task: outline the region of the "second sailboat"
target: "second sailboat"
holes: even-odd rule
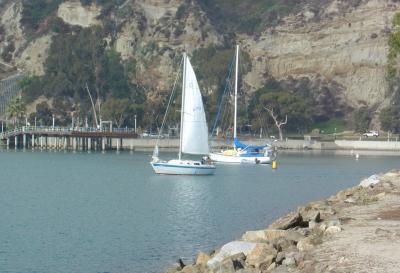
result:
[[[237,105],[238,83],[239,54],[239,46],[236,47],[235,68],[235,78],[234,101],[234,119],[233,138],[232,149],[225,150],[220,152],[214,152],[210,153],[210,159],[216,162],[229,163],[243,163],[266,164],[271,163],[271,161],[275,159],[275,155],[274,151],[270,145],[257,146],[255,145],[248,145],[240,142],[237,136]]]

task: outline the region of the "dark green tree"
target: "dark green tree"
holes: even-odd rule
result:
[[[256,106],[257,110],[265,113],[266,108],[272,110],[279,120],[285,120],[286,115],[288,121],[286,126],[285,126],[288,131],[295,132],[303,132],[308,130],[312,122],[312,105],[306,100],[289,92],[285,91],[278,91],[276,92],[269,92],[265,93],[259,97],[258,104]],[[275,121],[273,124],[270,119],[270,125],[274,125]]]
[[[400,133],[400,103],[395,103],[381,111],[380,118],[381,125],[383,130],[390,131],[394,133]]]
[[[371,110],[364,106],[358,109],[353,112],[353,118],[354,130],[357,132],[361,133],[366,132],[369,128],[372,119],[372,115]]]
[[[35,114],[38,126],[39,125],[45,126],[49,126],[52,124],[52,120],[53,114],[47,102],[42,102],[36,105],[36,114]]]
[[[23,118],[25,114],[26,110],[26,106],[24,102],[20,96],[18,96],[13,99],[7,104],[6,113],[8,118],[14,120],[14,125],[19,125],[20,122]]]

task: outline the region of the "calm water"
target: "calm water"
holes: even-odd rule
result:
[[[278,217],[301,204],[328,196],[343,188],[355,185],[361,178],[374,173],[400,167],[400,157],[363,156],[357,161],[348,155],[336,156],[329,154],[281,154],[279,160],[279,169],[273,172],[269,166],[218,166],[217,175],[210,177],[179,177],[154,175],[149,164],[150,153],[108,153],[20,152],[0,150],[1,173],[0,180],[0,272],[25,273],[91,273],[95,272],[124,273],[161,272],[180,256],[189,261],[200,250],[207,251],[238,237],[246,230],[262,228]]]

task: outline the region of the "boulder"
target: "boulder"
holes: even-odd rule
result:
[[[269,266],[274,260],[277,254],[277,252],[275,248],[271,247],[271,245],[267,244],[258,244],[247,256],[246,260],[246,264],[252,266],[256,268],[260,268],[260,265],[263,265],[263,267],[268,268]]]
[[[298,210],[303,222],[307,224],[312,221],[316,222],[320,222],[321,218],[320,217],[320,212],[318,209],[314,209],[313,207],[306,206],[308,207],[302,207]]]
[[[312,230],[307,227],[303,228],[298,228],[293,230],[297,232],[300,234],[304,237],[305,237],[309,236],[312,231]]]
[[[287,257],[282,261],[282,265],[286,266],[287,267],[294,267],[296,266],[296,262],[294,257]]]
[[[276,264],[275,262],[271,264],[266,270],[268,272],[269,272],[275,269],[277,265]]]
[[[330,206],[328,206],[324,208],[325,209],[320,211],[321,213],[321,217],[322,219],[326,219],[327,217],[331,217],[331,216],[336,214],[336,211]]]
[[[221,263],[219,263],[217,267],[215,267],[213,271],[216,273],[232,273],[244,268],[246,257],[243,253],[239,253],[234,255],[233,255],[224,259]]]
[[[318,224],[314,221],[310,221],[308,224],[308,226],[311,230],[312,229],[316,228]]]
[[[279,252],[276,257],[275,261],[277,264],[281,264],[281,263],[285,258],[285,252]]]
[[[379,183],[381,177],[382,176],[378,175],[375,174],[365,179],[360,182],[359,186],[366,188],[367,188],[376,184]]]
[[[286,252],[285,255],[285,259],[294,258],[296,265],[297,265],[304,260],[304,254],[297,251],[297,249],[293,250],[295,251]]]
[[[212,258],[209,255],[203,252],[199,252],[196,260],[196,265],[207,265],[207,262]]]
[[[345,201],[345,203],[354,204],[356,203],[356,200],[352,197],[348,197],[350,198],[345,199],[344,203]]]
[[[282,217],[277,220],[268,227],[270,229],[275,229],[286,230],[297,226],[301,224],[302,222],[302,218],[299,212],[292,212]]]
[[[301,240],[297,243],[297,249],[302,252],[307,251],[308,251],[314,248],[314,244],[312,243],[312,239],[309,237],[307,237]]]
[[[237,254],[244,253],[242,254],[247,255],[256,247],[256,243],[240,241],[234,241],[224,245],[217,254],[207,262],[207,266],[211,268],[214,268],[218,266],[225,258],[230,257]]]
[[[264,229],[266,230],[248,231],[242,236],[242,240],[244,241],[251,242],[265,242],[267,241],[272,242],[277,239],[283,237],[289,240],[292,240],[296,242],[305,237],[299,233],[295,231],[282,230],[276,229]]]
[[[274,240],[273,244],[276,250],[278,251],[282,251],[289,248],[289,247],[297,245],[296,244],[296,242],[292,240],[290,240],[284,237],[282,237],[275,240]]]
[[[325,230],[324,234],[329,235],[333,235],[340,232],[342,230],[341,227],[337,226],[331,226],[329,227]]]

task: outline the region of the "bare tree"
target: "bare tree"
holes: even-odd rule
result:
[[[274,121],[279,133],[279,138],[282,142],[283,138],[282,129],[282,126],[287,124],[287,116],[286,114],[285,121],[279,121],[278,119],[278,115],[274,113],[274,112],[273,108],[264,107],[268,112]]]
[[[92,106],[94,118],[96,126],[96,128],[99,128],[99,123],[97,117],[95,105],[93,101],[93,99],[91,95],[90,91],[88,87],[88,85],[86,82],[86,89],[88,93]],[[99,112],[100,114],[100,110],[99,108]]]

